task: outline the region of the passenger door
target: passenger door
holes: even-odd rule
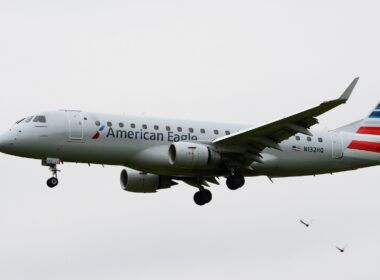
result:
[[[343,156],[343,145],[342,140],[339,134],[337,133],[331,133],[332,143],[332,158],[335,159],[341,159]]]
[[[83,120],[82,115],[80,111],[66,111],[68,119],[69,129],[69,141],[82,141],[83,139]]]

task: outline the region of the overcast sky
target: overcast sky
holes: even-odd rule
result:
[[[16,120],[40,111],[65,108],[104,112],[134,114],[203,120],[258,124],[285,116],[338,96],[356,75],[362,77],[349,103],[321,117],[320,122],[323,127],[335,128],[366,116],[380,98],[380,22],[378,1],[270,1],[196,1],[87,1],[83,0],[49,1],[0,1],[0,128],[6,131]],[[119,174],[122,168],[64,164],[59,175],[60,185],[54,189],[48,189],[45,182],[51,173],[36,160],[18,158],[1,154],[0,159],[1,176],[0,191],[0,279],[8,279],[261,279],[374,279],[379,277],[380,241],[379,167],[331,175],[278,179],[273,184],[265,177],[248,179],[245,187],[235,192],[228,190],[224,185],[213,187],[213,201],[202,208],[193,203],[194,188],[182,184],[154,194],[135,194],[122,191],[119,184]],[[316,220],[309,229],[298,222],[299,218]],[[340,254],[333,246],[349,244],[346,253]]]

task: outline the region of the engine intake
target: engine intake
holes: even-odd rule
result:
[[[162,176],[153,174],[145,173],[136,170],[130,169],[123,169],[120,175],[120,181],[122,189],[126,191],[140,193],[151,193],[155,192],[159,189],[165,189],[177,184],[176,182],[172,181],[170,177]]]
[[[177,142],[170,145],[168,153],[169,157],[169,162],[171,165],[183,168],[202,167],[213,166],[217,164],[221,161],[221,157],[219,153],[214,151],[209,147],[203,144],[195,143],[181,142]]]

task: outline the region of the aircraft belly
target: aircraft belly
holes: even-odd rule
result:
[[[86,143],[87,144],[73,142],[64,144],[57,154],[57,157],[64,161],[71,162],[93,163],[98,164],[125,165],[131,157],[135,151],[133,148],[129,149],[123,148],[116,145],[104,145],[100,143],[92,143],[94,144]]]
[[[272,156],[276,160],[267,165],[265,159],[263,165],[257,164],[255,170],[258,175],[265,175],[273,177],[277,177],[298,176],[319,174],[329,172],[331,165],[329,164],[330,154],[330,150],[326,145],[325,147],[301,146],[292,145],[293,143],[289,142],[283,144],[283,151],[278,151],[268,150]]]
[[[311,160],[303,161],[292,160],[282,164],[281,162],[279,165],[276,169],[271,172],[269,172],[269,175],[276,176],[290,176],[311,175],[329,172],[329,168],[324,164],[326,162],[318,162],[316,159],[315,161]]]

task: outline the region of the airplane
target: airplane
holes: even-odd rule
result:
[[[219,184],[218,177],[225,177],[227,187],[232,190],[237,190],[245,184],[245,178],[253,176],[266,176],[270,179],[280,177],[314,175],[339,172],[378,165],[380,161],[380,103],[366,118],[333,130],[310,128],[318,122],[317,117],[347,102],[359,78],[355,78],[339,98],[324,102],[314,107],[278,120],[257,126],[155,118],[143,116],[116,115],[69,110],[48,111],[24,118],[17,122],[7,131],[0,135],[0,152],[16,156],[41,160],[43,166],[47,166],[53,174],[46,184],[52,188],[58,185],[57,167],[60,163],[67,162],[123,166],[119,180],[124,191],[143,193],[153,193],[159,190],[169,188],[181,181],[198,189],[194,195],[194,202],[200,206],[209,203],[212,199],[212,195],[208,188],[213,184]]]

